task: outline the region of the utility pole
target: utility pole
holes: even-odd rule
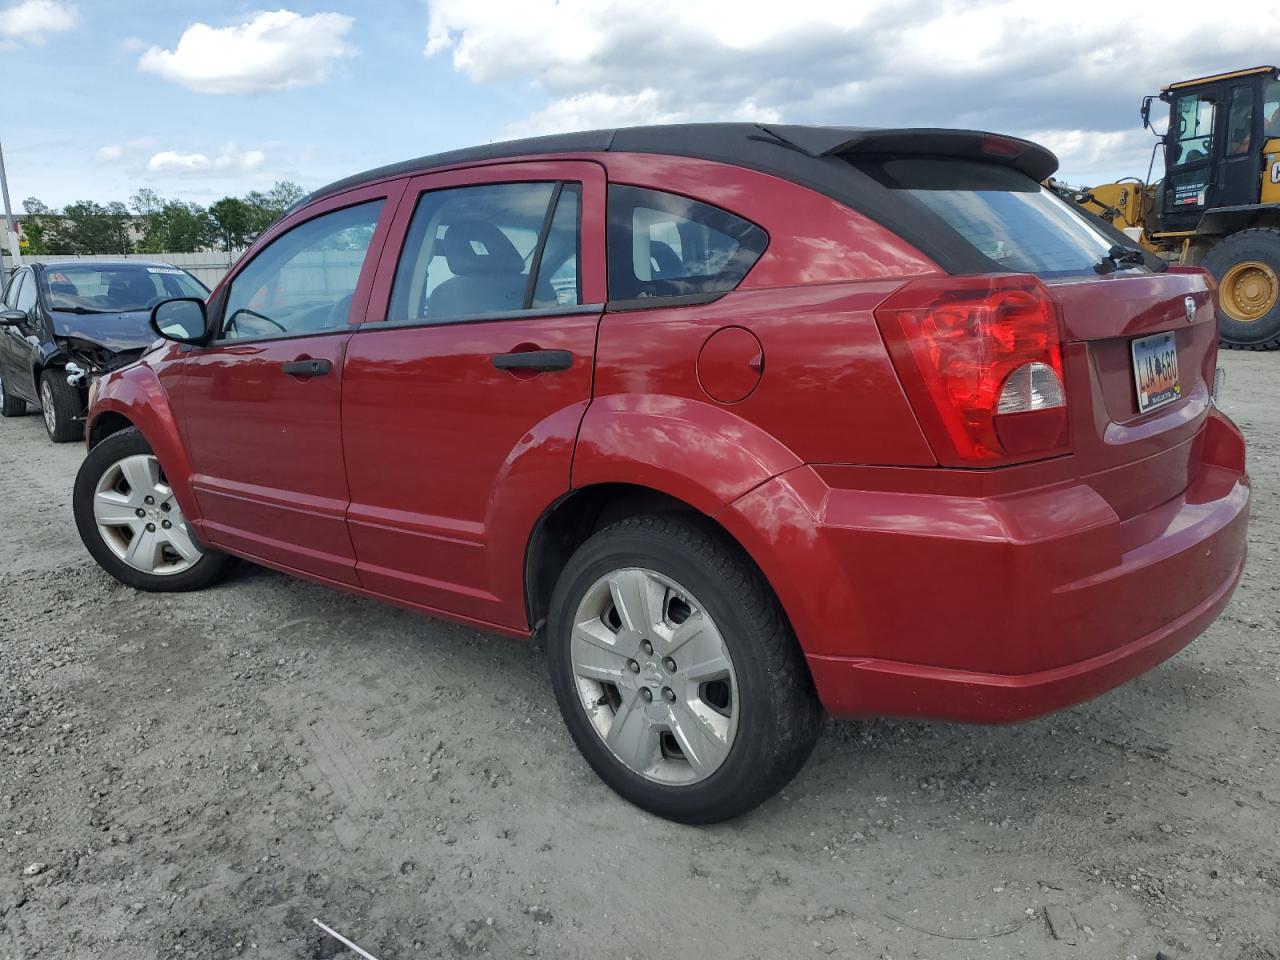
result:
[[[5,232],[13,262],[11,270],[21,264],[21,257],[17,232],[12,212],[8,187],[4,164],[2,146],[0,144],[0,193],[3,199],[5,222]],[[0,286],[7,279],[4,269],[2,248],[0,251]]]

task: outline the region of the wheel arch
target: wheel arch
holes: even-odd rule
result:
[[[118,433],[136,426],[128,417],[117,411],[107,410],[90,419],[86,432],[87,444],[90,450],[113,434]]]
[[[573,490],[546,508],[533,527],[525,552],[524,574],[526,611],[536,639],[540,639],[553,592],[560,572],[574,551],[593,534],[609,524],[634,516],[676,512],[693,514],[709,521],[715,521],[688,503],[663,491],[637,484],[605,482]]]
[[[121,429],[136,428],[144,436],[154,451],[179,504],[188,520],[198,521],[201,516],[191,483],[192,470],[189,457],[174,415],[168,394],[153,369],[145,365],[135,365],[107,375],[101,380],[98,395],[86,415],[86,437],[91,448]]]

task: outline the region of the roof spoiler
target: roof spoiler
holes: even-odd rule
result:
[[[845,127],[815,127],[761,124],[760,128],[771,136],[814,158],[866,154],[914,154],[979,159],[1012,167],[1040,182],[1058,170],[1058,159],[1049,149],[1024,139],[981,131],[934,128],[881,129]]]

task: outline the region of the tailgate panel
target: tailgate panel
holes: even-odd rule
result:
[[[1211,279],[1198,268],[1172,268],[1164,273],[1131,277],[1105,276],[1048,284],[1061,312],[1065,339],[1064,357],[1073,446],[1080,475],[1097,475],[1099,489],[1123,519],[1178,495],[1194,478],[1187,456],[1174,452],[1195,436],[1209,407],[1216,360],[1217,326]],[[1130,343],[1136,338],[1172,330],[1177,344],[1181,398],[1143,414],[1139,414]],[[1190,297],[1192,308],[1189,320],[1186,299]]]

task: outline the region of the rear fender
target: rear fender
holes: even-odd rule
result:
[[[751,489],[801,464],[789,449],[763,430],[722,407],[673,396],[616,394],[594,400],[582,422],[573,462],[572,485],[575,489],[596,484],[622,483],[647,487],[684,501],[710,517]]]

